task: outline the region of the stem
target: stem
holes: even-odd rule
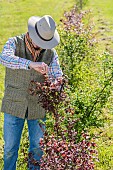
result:
[[[80,1],[80,9],[82,9],[82,2],[83,4],[82,0],[78,0]]]
[[[98,102],[99,98],[101,97],[102,93],[109,84],[106,84],[100,92],[100,93],[96,99],[93,105],[88,113],[87,112],[87,111],[89,107],[87,107],[86,112],[88,117],[89,117],[91,113],[94,108],[94,107]],[[113,77],[113,75],[107,80],[110,81],[111,81]],[[85,117],[85,116],[84,115],[84,117]]]

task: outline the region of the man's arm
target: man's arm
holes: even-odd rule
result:
[[[27,70],[29,69],[29,65],[31,61],[20,57],[19,56],[15,56],[15,50],[16,48],[15,43],[13,38],[9,38],[5,45],[4,46],[2,53],[0,57],[0,63],[6,67],[13,69],[23,69]]]
[[[32,69],[37,70],[35,71],[39,72],[43,74],[46,74],[48,72],[48,68],[47,64],[46,64],[43,62],[33,62],[24,58],[18,57],[20,56],[15,56],[15,51],[16,47],[15,42],[13,38],[9,38],[4,47],[1,55],[0,56],[0,63],[6,67],[13,69],[23,69],[27,70]]]

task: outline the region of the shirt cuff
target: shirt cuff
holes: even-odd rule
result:
[[[29,59],[26,63],[26,70],[30,70],[30,66],[29,66],[31,62]]]

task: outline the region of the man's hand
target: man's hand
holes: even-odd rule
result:
[[[48,65],[43,62],[31,62],[29,66],[31,70],[32,69],[36,70],[36,71],[41,73],[42,74],[47,74],[48,72]]]

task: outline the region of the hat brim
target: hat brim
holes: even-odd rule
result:
[[[39,17],[32,17],[34,18],[30,18],[28,21],[28,29],[29,35],[33,42],[38,46],[44,49],[51,49],[58,45],[60,41],[60,37],[56,29],[53,37],[50,41],[45,41],[40,38],[37,33],[35,29],[35,26],[36,22],[41,18]]]

